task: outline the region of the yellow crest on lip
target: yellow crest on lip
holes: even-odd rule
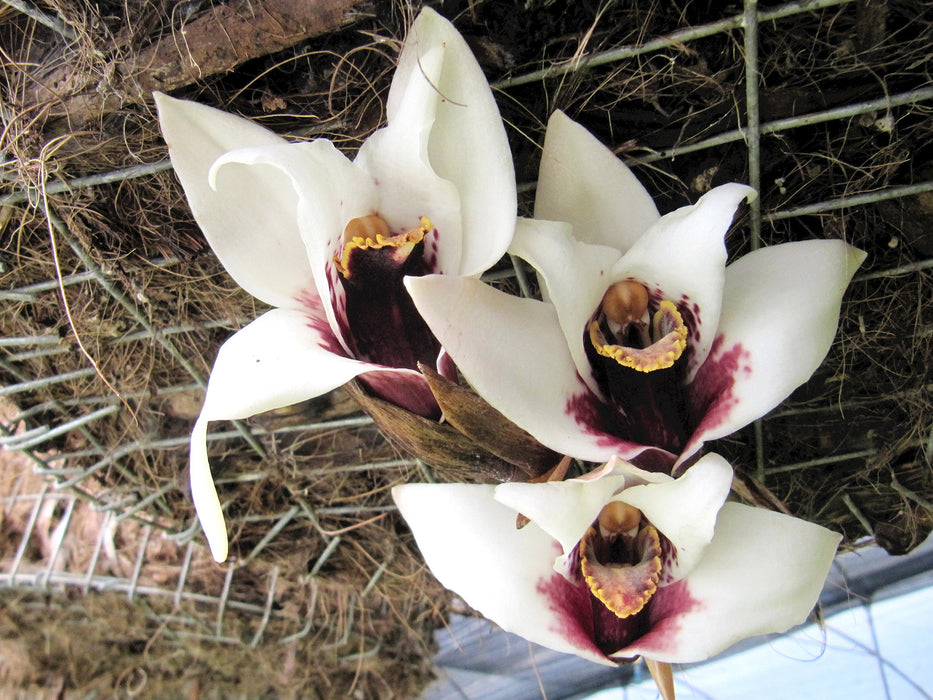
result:
[[[641,528],[636,536],[626,539],[634,558],[639,559],[633,564],[612,561],[602,562],[596,558],[597,540],[603,536],[591,526],[579,543],[581,573],[592,594],[619,618],[629,617],[641,611],[656,591],[662,567],[660,538],[656,529],[649,524]]]
[[[376,214],[355,218],[348,222],[343,233],[344,246],[340,256],[334,256],[333,260],[338,271],[344,278],[350,278],[350,258],[354,250],[361,250],[385,248],[394,248],[392,255],[400,262],[404,261],[415,246],[423,240],[425,234],[434,226],[427,217],[420,217],[419,226],[401,234],[389,235],[390,231],[387,222]]]
[[[610,343],[606,338],[597,319],[593,320],[588,327],[589,339],[595,350],[601,355],[614,360],[622,366],[646,373],[671,367],[681,356],[686,348],[687,328],[679,311],[673,302],[666,300],[661,302],[653,317],[652,328],[654,336],[660,338],[646,348],[632,348]]]

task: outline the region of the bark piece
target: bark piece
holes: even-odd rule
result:
[[[241,63],[290,47],[303,40],[337,30],[354,19],[353,7],[361,0],[239,0],[227,4],[214,6],[188,23],[166,35],[128,60],[113,58],[105,65],[102,77],[66,64],[51,74],[37,79],[38,84],[28,97],[29,106],[37,107],[48,104],[48,119],[66,118],[74,125],[82,124],[132,103],[143,103],[149,100],[154,90],[171,91],[213,75],[231,70]]]

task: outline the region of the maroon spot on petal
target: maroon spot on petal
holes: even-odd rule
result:
[[[686,578],[659,589],[650,602],[648,612],[649,630],[635,642],[641,650],[657,653],[669,653],[676,650],[677,637],[681,627],[681,618],[686,614],[697,612],[702,609],[703,603],[691,596]]]
[[[659,581],[659,585],[665,586],[671,583],[673,579],[672,570],[677,564],[679,560],[677,548],[667,538],[662,536],[660,540],[662,552],[661,556],[662,572]]]
[[[710,430],[723,424],[738,401],[734,394],[735,378],[741,368],[744,373],[749,374],[752,370],[748,364],[749,354],[738,342],[724,351],[725,337],[720,334],[715,340],[706,361],[700,368],[690,386],[689,402],[691,425],[695,426],[693,432]]]
[[[437,262],[439,250],[439,234],[437,229],[433,228],[425,237],[425,249],[424,258],[427,268],[433,272],[438,272],[437,267]]]
[[[317,343],[322,349],[345,358],[347,354],[330,326],[325,315],[322,304],[317,294],[309,291],[303,291],[295,298],[303,308],[306,325],[317,334]]]
[[[623,431],[624,427],[619,421],[614,408],[604,403],[588,390],[572,396],[565,402],[565,413],[572,416],[583,432],[596,438],[597,446],[615,449],[619,455],[624,458],[633,454],[641,449],[640,445],[615,436]]]
[[[632,457],[627,460],[637,467],[645,471],[660,473],[670,474],[676,461],[676,456],[666,450],[653,447],[649,447],[637,455]]]
[[[593,616],[589,592],[582,580],[577,584],[573,584],[560,574],[555,572],[548,577],[540,579],[536,588],[537,592],[548,599],[548,607],[556,615],[551,627],[552,631],[562,636],[571,644],[579,649],[600,653],[593,636]]]

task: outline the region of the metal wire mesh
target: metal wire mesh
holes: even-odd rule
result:
[[[340,526],[321,526],[329,518],[353,518],[354,524],[393,511],[385,489],[362,502],[313,506],[297,495],[279,510],[259,513],[239,510],[231,499],[224,504],[234,532],[261,519],[266,535],[241,544],[239,557],[224,568],[219,587],[191,590],[191,563],[198,555],[200,529],[189,508],[183,522],[178,517],[182,480],[140,480],[140,462],[168,459],[184,467],[189,422],[175,425],[171,435],[141,427],[116,429],[123,439],[113,442],[114,426],[129,424],[129,414],[143,405],[162,407],[175,398],[197,397],[207,381],[204,358],[194,353],[250,319],[219,316],[190,323],[156,312],[146,298],[157,293],[162,274],[188,274],[185,261],[170,257],[110,266],[94,251],[89,238],[78,233],[66,221],[54,196],[136,178],[149,178],[171,167],[165,159],[150,163],[63,181],[52,179],[0,195],[0,207],[28,206],[45,219],[60,276],[0,290],[6,314],[29,314],[29,308],[63,295],[87,315],[96,303],[114,332],[94,348],[83,349],[70,331],[0,337],[1,396],[19,405],[0,421],[0,445],[28,456],[34,473],[52,480],[20,481],[19,491],[2,496],[5,513],[28,504],[28,517],[0,579],[3,586],[44,590],[117,591],[131,600],[163,597],[179,609],[186,600],[210,608],[214,623],[196,633],[223,643],[253,647],[269,636],[269,620],[288,619],[295,624],[276,627],[277,641],[287,643],[310,633],[313,622],[275,604],[283,575],[276,555],[301,534],[319,540],[310,568],[300,575],[314,579],[342,544]],[[493,84],[505,103],[518,86],[535,86],[672,49],[688,50],[691,42],[739,33],[745,65],[743,125],[629,158],[634,168],[663,164],[676,171],[679,158],[735,144],[745,151],[748,183],[761,190],[761,143],[819,124],[838,125],[859,119],[895,121],[905,114],[930,114],[933,88],[926,79],[912,89],[762,123],[759,108],[759,37],[761,31],[780,32],[787,17],[855,5],[847,0],[798,1],[760,10],[754,0],[746,0],[743,12],[719,21],[671,31],[655,38],[547,66]],[[290,420],[238,422],[229,430],[215,424],[207,438],[212,452],[253,454],[220,473],[217,483],[247,485],[264,480],[263,463],[284,441],[358,431],[372,445],[374,430],[367,416],[310,417],[306,413]],[[841,212],[933,191],[928,169],[916,168],[914,181],[847,191],[821,201],[808,201],[803,189],[786,197],[755,200],[748,214],[749,247],[772,241],[776,222]],[[796,462],[777,464],[770,460],[761,422],[754,428],[755,478],[765,485],[782,473],[802,473],[814,467],[876,458],[883,449],[876,446],[803,456]],[[92,358],[118,352],[122,346],[146,346],[173,369],[143,387],[109,380]],[[834,401],[785,408],[764,419],[764,424],[806,414],[814,420],[874,401],[896,401],[926,396],[932,386],[925,379],[884,396],[837,397]],[[313,468],[325,473],[389,473],[391,479],[423,477],[425,465],[377,448],[376,455]],[[77,508],[89,507],[101,520],[82,570],[62,568],[63,553]],[[136,541],[132,567],[122,575],[104,575],[98,565],[120,528],[130,527]],[[858,277],[855,284],[906,277],[922,287],[933,265],[929,257],[874,269]],[[176,548],[174,578],[157,585],[146,572],[153,538]],[[928,457],[933,451],[933,434],[928,424],[915,432],[912,444]],[[235,584],[238,576],[247,574],[251,587],[257,578],[249,567],[261,563],[266,588],[257,592]],[[895,480],[893,487],[904,498],[929,511],[932,505],[918,492]],[[44,514],[52,514],[41,526],[54,534],[38,562],[32,555]],[[251,619],[247,632],[227,633],[225,620],[233,614]],[[876,530],[849,495],[846,504],[872,536]],[[40,390],[63,385],[71,387],[71,397],[42,398]],[[387,561],[376,562],[365,595],[384,573]],[[914,343],[925,342],[930,330],[921,320]],[[515,273],[501,267],[496,278],[512,278]],[[868,299],[876,288],[863,286],[861,296]]]

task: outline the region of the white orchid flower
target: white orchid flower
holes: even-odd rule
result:
[[[626,166],[578,124],[557,111],[548,124],[537,189],[535,221],[520,221],[510,250],[535,266],[548,303],[503,294],[474,280],[418,278],[406,282],[420,312],[471,385],[488,402],[552,450],[601,464],[614,454],[656,469],[677,469],[696,454],[705,441],[728,435],[771,410],[811,376],[827,353],[835,333],[843,291],[866,254],[838,240],[816,240],[778,245],[751,252],[727,267],[724,236],[741,201],[756,194],[744,185],[728,184],[712,189],[694,204],[660,217],[649,195]]]
[[[663,664],[701,661],[750,636],[783,631],[805,620],[816,602],[841,537],[820,526],[774,512],[725,501],[732,478],[731,466],[717,454],[706,454],[679,478],[643,471],[615,458],[583,478],[541,483],[507,483],[499,485],[409,484],[394,487],[393,496],[432,572],[441,583],[502,628],[543,646],[606,664],[641,656]],[[531,520],[524,528],[515,527],[518,513]]]
[[[352,162],[325,139],[293,144],[246,120],[198,104],[156,95],[160,122],[174,166],[197,221],[218,258],[240,286],[273,308],[224,343],[213,367],[205,401],[191,440],[191,484],[195,506],[215,560],[227,557],[227,537],[222,511],[211,477],[205,442],[208,421],[242,418],[318,396],[357,377],[373,394],[424,416],[439,416],[439,408],[416,366],[420,362],[440,370],[441,347],[419,316],[402,284],[403,276],[435,274],[477,276],[501,258],[510,243],[516,221],[516,193],[512,161],[505,131],[487,81],[465,42],[449,22],[427,8],[416,19],[405,42],[388,96],[387,125],[367,139]]]

